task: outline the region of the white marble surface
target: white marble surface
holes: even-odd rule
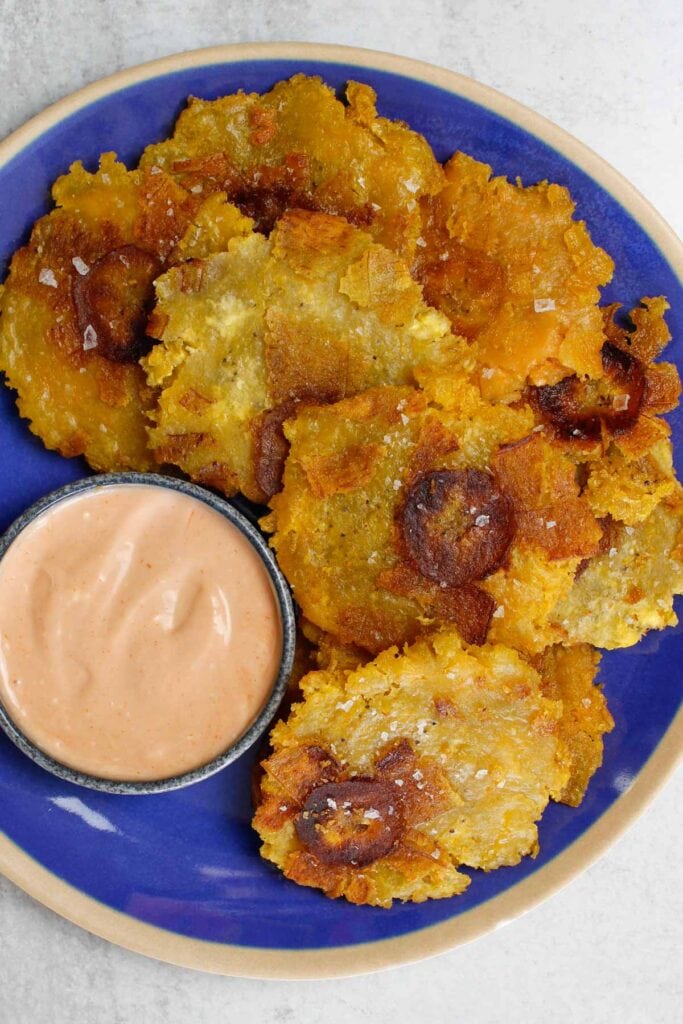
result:
[[[216,1024],[249,1018],[271,1023],[413,1022],[562,1024],[582,1020],[595,1024],[670,1024],[681,1019],[683,988],[681,961],[683,905],[681,868],[683,780],[680,772],[631,831],[604,859],[557,896],[522,919],[472,945],[432,961],[367,978],[315,983],[264,983],[204,976],[143,959],[88,935],[43,909],[5,880],[0,880],[0,1024]],[[294,39],[363,45],[429,60],[476,77],[539,110],[589,144],[633,181],[679,231],[683,230],[683,204],[679,182],[683,148],[679,119],[683,94],[683,8],[678,0],[456,0],[413,0],[412,4],[325,0],[238,4],[223,0],[99,0],[0,0],[0,137],[53,100],[106,73],[175,51],[233,41]]]

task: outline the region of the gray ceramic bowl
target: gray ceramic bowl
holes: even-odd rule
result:
[[[264,732],[275,715],[286,689],[293,663],[296,631],[294,609],[288,586],[264,538],[254,526],[229,502],[200,487],[180,479],[153,474],[131,472],[129,473],[97,475],[67,485],[42,498],[16,519],[0,540],[0,560],[17,536],[44,511],[61,501],[88,490],[115,485],[138,484],[165,487],[197,499],[222,515],[246,537],[258,553],[270,577],[278,602],[282,626],[282,656],[280,668],[269,699],[248,730],[215,759],[195,769],[176,776],[142,782],[106,779],[81,772],[61,763],[45,753],[29,740],[17,726],[0,701],[0,726],[17,747],[41,767],[62,779],[88,788],[116,794],[136,795],[158,793],[183,787],[205,779],[230,764],[250,748]]]

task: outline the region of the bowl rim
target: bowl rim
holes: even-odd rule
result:
[[[266,702],[248,727],[221,753],[206,763],[178,774],[158,779],[140,781],[104,778],[67,765],[44,751],[26,735],[0,700],[0,728],[21,751],[39,766],[62,780],[93,790],[119,795],[143,795],[163,793],[191,785],[207,778],[226,767],[248,750],[263,734],[272,720],[284,696],[293,665],[296,633],[295,613],[289,587],[263,535],[227,500],[184,479],[160,474],[131,471],[115,474],[96,474],[70,482],[39,499],[17,517],[0,538],[0,564],[13,543],[48,510],[90,492],[117,487],[146,487],[167,489],[201,502],[217,513],[244,536],[258,555],[269,577],[277,602],[281,622],[282,650],[279,668]]]
[[[359,975],[415,962],[449,951],[515,919],[564,887],[608,850],[645,809],[673,772],[683,752],[683,706],[630,786],[591,827],[539,871],[487,902],[451,919],[393,938],[327,949],[277,950],[238,946],[191,938],[142,922],[103,904],[50,872],[0,832],[0,871],[36,899],[65,918],[99,936],[131,950],[175,965],[231,976],[266,979],[318,979]],[[49,129],[86,106],[135,84],[183,70],[219,64],[306,60],[383,71],[440,88],[495,113],[533,135],[585,172],[617,201],[643,229],[677,275],[683,282],[683,245],[666,221],[631,183],[602,158],[559,126],[517,101],[462,74],[415,59],[357,47],[328,44],[291,42],[227,44],[169,55],[107,76],[52,104],[0,142],[0,168]]]

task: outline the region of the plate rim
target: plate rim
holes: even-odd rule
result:
[[[225,944],[187,937],[146,923],[107,906],[51,873],[0,831],[0,871],[32,897],[71,922],[124,948],[176,965],[223,975],[260,979],[319,979],[359,975],[416,962],[468,943],[527,912],[577,877],[613,845],[649,804],[673,772],[683,752],[683,706],[628,790],[585,832],[541,870],[487,902],[453,918],[397,937],[329,949],[275,950]],[[123,70],[96,81],[51,104],[0,142],[0,170],[46,131],[84,107],[135,84],[186,69],[212,65],[283,60],[305,60],[385,71],[432,85],[470,101],[523,128],[585,172],[625,209],[652,241],[679,279],[683,281],[683,243],[649,201],[606,161],[553,122],[503,93],[457,72],[411,58],[358,47],[329,44],[289,42],[262,42],[219,45],[173,54]]]

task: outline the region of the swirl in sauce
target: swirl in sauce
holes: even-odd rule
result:
[[[103,778],[132,781],[166,779],[210,762],[244,733],[266,703],[278,673],[282,650],[282,627],[276,595],[260,556],[235,526],[202,502],[165,486],[123,484],[103,487],[64,500],[44,512],[17,536],[0,563],[0,700],[21,731],[43,751],[72,768]]]

